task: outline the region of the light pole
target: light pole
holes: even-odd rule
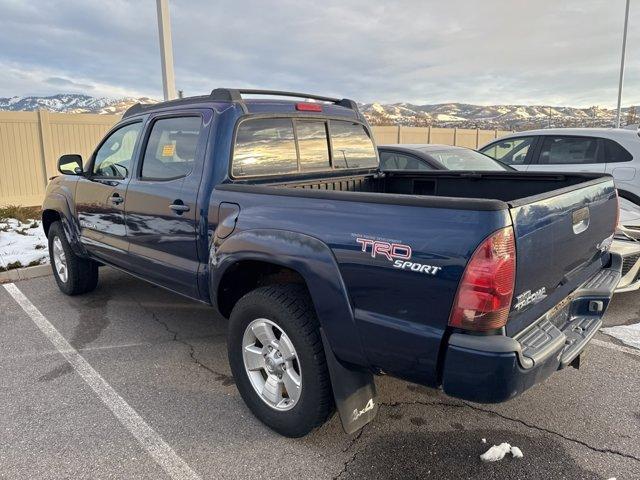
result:
[[[630,4],[630,0],[627,0],[626,3],[625,16],[622,47],[621,60],[619,84],[617,105],[616,128],[620,128],[621,118],[621,104],[623,85],[626,46],[627,34],[629,11]]]
[[[176,99],[175,77],[174,73],[172,44],[168,0],[156,0],[157,4],[157,10],[159,37],[163,85],[164,100]]]

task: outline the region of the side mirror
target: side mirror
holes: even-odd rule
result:
[[[65,154],[60,157],[58,161],[58,169],[60,173],[68,175],[83,175],[82,163],[82,159],[81,155],[75,154]]]

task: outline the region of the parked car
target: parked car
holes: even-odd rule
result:
[[[515,170],[508,166],[474,150],[462,147],[436,144],[391,144],[387,145],[379,145],[378,150],[380,158],[380,170],[476,170],[480,171],[495,170],[500,171]]]
[[[481,171],[492,170],[514,170],[513,168],[476,151],[461,147],[445,145],[429,144],[392,144],[377,146],[380,158],[380,168],[385,171],[404,170],[477,170]],[[622,276],[615,292],[626,292],[640,289],[640,208],[625,199],[620,198],[620,222],[610,250],[622,256]]]
[[[640,207],[623,198],[619,198],[619,221],[612,245],[611,250],[622,256],[623,261],[621,279],[616,289],[616,293],[633,291],[640,289]]]
[[[640,134],[637,129],[593,128],[551,128],[540,130],[533,130],[514,133],[500,138],[482,147],[479,151],[516,169],[524,171],[547,172],[582,172],[607,173],[613,176],[620,196],[640,206]]]
[[[475,402],[501,402],[516,396],[567,365],[577,366],[582,352],[599,327],[621,271],[621,257],[608,253],[618,201],[612,178],[598,174],[535,175],[519,172],[464,172],[438,171],[381,173],[369,126],[353,101],[295,93],[248,90],[216,89],[210,95],[130,108],[84,164],[78,155],[64,155],[59,161],[60,176],[50,181],[43,207],[43,226],[48,238],[54,278],[63,294],[79,295],[97,288],[99,264],[109,265],[180,294],[214,306],[229,321],[227,338],[230,367],[239,391],[247,406],[262,422],[285,436],[302,436],[323,423],[337,406],[345,430],[351,433],[373,419],[378,407],[373,374],[385,372]],[[257,94],[305,98],[316,102],[277,99],[257,100],[242,97]]]
[[[625,236],[625,238],[635,240],[640,240],[640,206],[637,205],[623,198],[619,198],[619,218],[618,233]]]

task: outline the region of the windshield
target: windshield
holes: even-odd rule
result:
[[[492,171],[501,170],[511,170],[503,164],[485,155],[473,150],[467,149],[448,149],[446,150],[432,150],[425,152],[432,158],[440,163],[448,170],[485,170]]]

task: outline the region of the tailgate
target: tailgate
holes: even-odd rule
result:
[[[516,242],[516,280],[511,313],[506,327],[508,335],[513,335],[523,330],[543,314],[555,306],[603,266],[603,262],[608,260],[608,247],[613,234],[618,208],[616,192],[612,178],[608,176],[554,191],[547,194],[523,199],[510,204]]]

